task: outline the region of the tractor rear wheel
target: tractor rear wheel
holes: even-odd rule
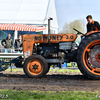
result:
[[[78,52],[77,57],[77,63],[80,70],[83,74],[84,75],[88,78],[93,79],[100,79],[100,33],[96,33],[92,34],[87,37],[82,41],[80,45],[77,54]]]
[[[41,55],[33,55],[29,57],[25,60],[23,68],[25,73],[28,77],[34,78],[38,78],[44,76],[46,73],[48,69],[48,64],[46,60],[45,61],[45,57],[44,59]]]

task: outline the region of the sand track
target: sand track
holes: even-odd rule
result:
[[[96,91],[100,92],[100,80],[89,80],[86,78],[80,73],[70,73],[70,72],[63,74],[64,73],[54,72],[56,73],[52,72],[49,72],[45,77],[41,78],[29,78],[21,71],[17,71],[19,72],[6,72],[0,73],[0,89],[4,89],[19,90],[33,90],[50,91],[87,91],[98,92]]]

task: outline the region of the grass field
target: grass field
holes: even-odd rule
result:
[[[23,71],[23,69],[21,69],[15,68],[17,69],[12,69],[12,70],[13,71],[15,72],[19,71]],[[11,71],[11,70],[11,69],[7,69],[6,71]]]
[[[100,93],[96,92],[98,93],[90,92],[80,92],[82,91],[74,92],[70,92],[72,91],[67,92],[65,91],[59,92],[55,91],[57,92],[44,91],[46,92],[42,91],[21,91],[7,90],[0,90],[0,100],[4,100],[4,98],[7,100],[98,100],[100,99],[99,96]]]
[[[76,72],[80,73],[80,70],[67,69],[50,69],[50,71],[55,72],[59,72],[63,73],[72,72],[72,73]]]

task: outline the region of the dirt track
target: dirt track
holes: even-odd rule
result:
[[[0,73],[0,89],[4,89],[19,90],[34,90],[51,91],[91,91],[96,92],[96,91],[100,92],[100,80],[90,80],[86,79],[83,75],[80,74],[82,73],[66,73],[66,74],[55,72],[57,73],[51,72],[49,72],[45,77],[36,79],[34,78],[29,78],[21,71],[17,72],[6,72]]]

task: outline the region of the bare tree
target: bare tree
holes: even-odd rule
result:
[[[66,22],[63,27],[62,33],[67,34],[76,34],[77,32],[72,29],[75,28],[80,31],[80,32],[85,33],[85,24],[84,20],[80,19],[79,20],[75,20],[69,23]],[[78,34],[78,37],[76,41],[80,43],[81,39],[81,38]]]
[[[75,28],[81,32],[85,33],[85,27],[84,20],[78,19],[80,20],[75,20],[69,23],[66,22],[63,27],[62,33],[68,34],[69,33],[75,33],[73,34],[77,33],[72,29]]]

